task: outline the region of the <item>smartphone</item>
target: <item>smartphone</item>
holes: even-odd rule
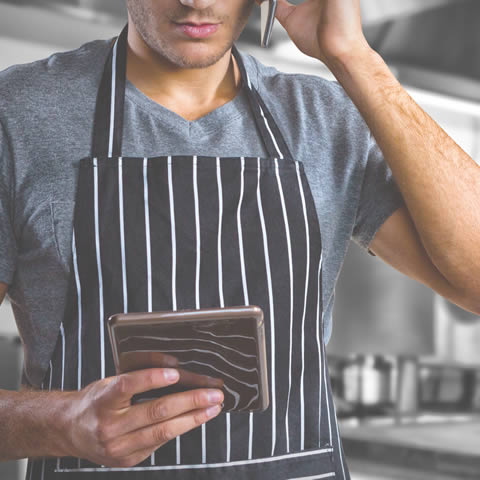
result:
[[[152,390],[132,396],[132,403],[146,401],[166,395],[198,388],[218,388],[223,390],[224,402],[223,411],[236,412],[250,412],[267,410],[269,403],[265,337],[264,315],[260,307],[254,305],[153,312],[117,314],[110,316],[108,320],[108,330],[117,374],[151,367],[176,368],[180,374],[179,382],[167,387]]]
[[[260,4],[261,10],[261,47],[268,47],[273,29],[275,19],[275,15],[277,6],[277,0],[265,0]]]

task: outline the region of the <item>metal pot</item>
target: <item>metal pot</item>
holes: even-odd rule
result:
[[[352,355],[347,359],[342,372],[343,394],[343,399],[349,403],[356,406],[369,407],[383,406],[391,402],[391,378],[392,366],[384,357],[377,355]]]

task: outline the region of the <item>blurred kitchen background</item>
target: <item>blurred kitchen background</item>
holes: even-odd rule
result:
[[[420,479],[436,480],[480,479],[480,318],[453,305],[422,285],[409,279],[352,243],[336,288],[333,336],[328,346],[329,362],[340,425],[353,480]],[[395,74],[417,102],[479,163],[480,157],[480,6],[479,0],[361,0],[365,31],[371,45],[380,52]],[[118,0],[0,0],[0,69],[46,57],[55,52],[73,49],[90,40],[116,36],[125,22],[125,1]],[[263,62],[284,71],[305,73],[334,78],[322,64],[298,51],[280,25],[276,24],[270,49],[260,49],[259,9],[255,8],[249,24],[237,44]],[[17,389],[22,365],[21,344],[7,298],[0,308],[0,388]],[[15,480],[24,477],[25,461],[0,463],[0,479]]]

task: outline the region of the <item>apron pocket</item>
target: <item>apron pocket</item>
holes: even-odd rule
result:
[[[63,468],[61,472],[70,474],[72,478],[76,478],[75,474],[84,475],[93,480],[106,479],[105,475],[110,475],[117,480],[143,480],[160,478],[164,480],[215,480],[234,479],[263,480],[305,480],[336,479],[336,474],[332,448],[323,448],[321,449],[309,449],[299,452],[251,460],[239,461],[233,461],[228,463],[210,464],[206,466],[200,464],[189,466],[137,466],[130,468],[99,468],[92,471],[87,469]]]
[[[171,478],[167,472],[162,472],[162,479],[169,480],[184,478],[195,478],[195,480],[218,480],[228,478],[247,478],[251,480],[295,480],[332,479],[336,478],[336,471],[332,448],[310,449],[299,452],[246,461],[233,462],[208,468],[192,470],[189,471],[192,476],[187,475],[183,477],[180,470]]]

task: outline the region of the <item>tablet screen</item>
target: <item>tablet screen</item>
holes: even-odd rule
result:
[[[266,368],[262,367],[264,343],[263,319],[260,323],[256,317],[241,317],[237,318],[187,320],[164,320],[157,323],[143,324],[139,322],[116,326],[115,331],[119,368],[123,372],[152,367],[171,367],[179,369],[180,379],[176,384],[136,395],[131,401],[136,402],[148,400],[172,393],[198,388],[210,387],[223,389],[224,395],[224,411],[250,411],[263,410],[265,406],[265,382]]]

